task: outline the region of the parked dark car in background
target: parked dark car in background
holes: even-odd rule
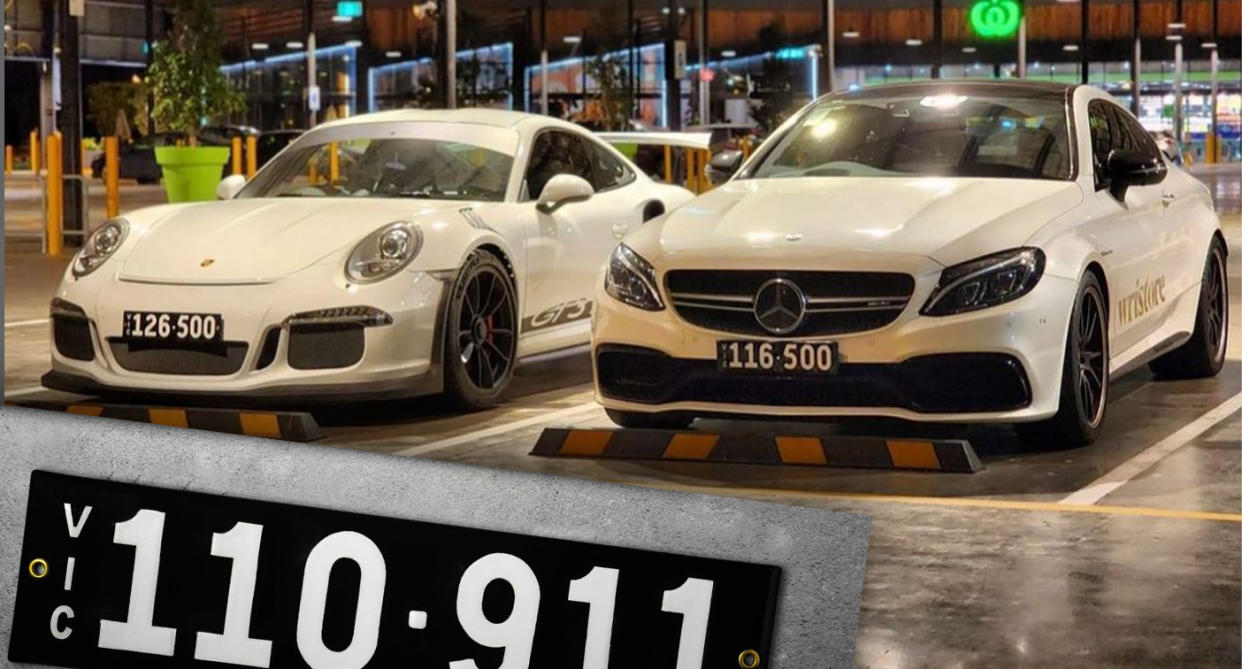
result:
[[[244,143],[248,136],[260,136],[261,132],[252,126],[230,125],[208,125],[201,128],[198,134],[198,141],[200,145],[215,146],[231,146],[233,137],[240,137]]]
[[[121,179],[133,179],[142,184],[158,184],[162,176],[162,170],[156,162],[154,151],[155,147],[173,146],[187,137],[181,132],[164,132],[137,138],[133,143],[123,144],[119,147],[120,168],[119,173]],[[94,178],[103,179],[105,154],[100,152],[91,163],[91,173]]]
[[[257,161],[259,166],[264,165],[291,142],[306,131],[299,129],[281,129],[261,132],[257,140]]]

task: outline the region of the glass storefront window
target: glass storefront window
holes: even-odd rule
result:
[[[304,128],[307,122],[304,106],[305,102],[306,52],[298,52],[227,65],[221,68],[230,81],[245,97],[245,109],[229,117],[229,122],[254,126],[263,130]],[[315,50],[316,76],[320,90],[321,107],[317,116],[320,121],[351,116],[356,113],[356,92],[357,48],[352,46],[335,46]]]
[[[457,87],[459,107],[513,108],[512,78],[513,74],[513,43],[500,43],[484,47],[462,50],[457,53]],[[416,107],[437,106],[436,66],[432,58],[425,57],[417,60],[411,60],[370,68],[368,72],[369,84],[368,109],[372,111]]]

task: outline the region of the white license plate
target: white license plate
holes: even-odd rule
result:
[[[123,337],[130,340],[141,340],[204,343],[217,343],[222,340],[223,330],[223,322],[221,314],[136,311],[124,311]]]
[[[837,346],[835,342],[816,342],[745,340],[719,340],[717,344],[717,370],[728,372],[762,372],[778,374],[825,374],[834,372],[837,364]]]

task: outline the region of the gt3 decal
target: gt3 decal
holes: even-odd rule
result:
[[[1120,298],[1118,305],[1118,318],[1120,324],[1125,325],[1143,316],[1153,309],[1166,301],[1164,291],[1166,282],[1165,277],[1162,275],[1154,279],[1148,279],[1140,283],[1136,282],[1136,291]]]
[[[590,300],[583,298],[555,305],[533,316],[523,319],[522,328],[523,333],[549,328],[590,317],[593,304]]]

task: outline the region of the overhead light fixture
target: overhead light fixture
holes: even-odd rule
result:
[[[916,38],[910,38],[905,41],[905,44],[908,46],[915,47],[923,45],[923,40]]]
[[[1217,43],[1210,41],[1208,42],[1201,43],[1201,47],[1208,50],[1213,50],[1217,49]]]
[[[353,19],[353,17],[341,15],[337,14],[332,17],[332,21],[335,23],[350,23]]]
[[[361,47],[363,43],[361,40],[356,39],[352,39],[345,42],[343,46],[350,47]]]
[[[686,11],[685,7],[678,7],[678,15],[685,15]],[[668,15],[670,12],[669,8],[666,6],[661,9],[662,14]]]
[[[10,24],[6,23],[4,27],[5,32],[8,32],[12,30],[12,26]]]
[[[853,28],[849,28],[842,33],[842,37],[848,39],[854,39],[860,37],[860,32]]]
[[[387,58],[398,58],[402,55],[400,51],[391,50],[384,53]]]
[[[303,42],[294,40],[286,42],[285,46],[289,49],[302,49],[304,46]]]
[[[569,44],[577,44],[581,43],[582,39],[582,35],[565,35],[563,38],[563,42]]]
[[[1171,22],[1167,24],[1167,28],[1172,31],[1180,31],[1185,30],[1186,26],[1185,22]]]
[[[721,57],[726,58],[731,58],[735,57],[738,53],[734,50],[731,49],[727,50],[721,50]]]
[[[977,48],[974,46],[962,46],[962,52],[965,53],[972,54],[977,52]]]
[[[1070,52],[1075,52],[1079,50],[1079,46],[1076,44],[1064,44],[1063,47],[1063,51]]]
[[[264,51],[269,49],[269,44],[265,42],[256,42],[251,44],[251,49],[257,51]]]
[[[1182,35],[1178,34],[1170,34],[1165,37],[1166,41],[1177,42],[1181,42],[1183,39]]]

